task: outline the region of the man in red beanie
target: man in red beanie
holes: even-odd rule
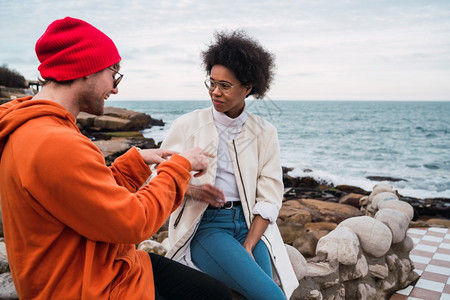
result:
[[[138,150],[134,147],[117,159],[111,167],[106,166],[102,153],[89,139],[82,135],[76,125],[76,118],[80,111],[98,115],[102,115],[104,102],[110,95],[118,93],[118,84],[122,77],[119,71],[120,56],[112,40],[93,26],[81,20],[68,17],[51,23],[36,45],[36,53],[41,63],[39,68],[44,84],[40,92],[33,97],[21,98],[0,106],[0,179],[1,207],[8,258],[17,293],[21,299],[231,299],[231,293],[223,284],[202,273],[160,256],[135,249],[135,245],[152,236],[181,202],[193,170],[199,177],[205,172],[208,154],[197,148],[179,154],[158,149]],[[151,173],[150,164],[158,164],[157,174],[149,184],[143,185]]]

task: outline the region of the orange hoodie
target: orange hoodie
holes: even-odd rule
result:
[[[160,164],[157,170],[158,174],[149,184],[140,188],[151,172],[135,148],[118,158],[111,167],[106,167],[102,152],[78,130],[73,116],[61,106],[51,101],[35,100],[25,97],[0,106],[0,183],[1,207],[8,258],[15,286],[20,299],[154,299],[153,272],[148,254],[135,249],[135,245],[155,233],[181,201],[190,178],[191,165],[186,159],[178,155],[173,155],[170,160]]]

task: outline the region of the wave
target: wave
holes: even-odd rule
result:
[[[428,198],[450,198],[450,189],[434,190],[430,190],[425,188],[416,188],[409,185],[407,181],[394,182],[390,181],[375,181],[367,179],[363,174],[354,176],[341,176],[325,171],[316,171],[308,169],[304,170],[294,168],[289,174],[290,176],[297,177],[311,177],[318,181],[325,182],[328,184],[335,186],[340,185],[350,185],[359,187],[369,192],[372,191],[374,186],[379,183],[387,183],[392,185],[394,189],[398,191],[403,196],[405,196],[423,199]],[[430,187],[430,183],[424,185]]]

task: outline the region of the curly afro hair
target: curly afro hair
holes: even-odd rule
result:
[[[274,55],[266,50],[256,41],[247,35],[244,31],[238,30],[230,33],[224,32],[216,32],[214,35],[215,39],[215,43],[211,44],[206,50],[201,53],[203,64],[208,75],[210,75],[213,65],[222,65],[233,71],[236,77],[242,85],[252,85],[252,89],[249,95],[253,95],[256,99],[262,99],[269,89],[274,76],[275,60]]]

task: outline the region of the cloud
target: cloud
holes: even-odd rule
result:
[[[234,0],[217,2],[205,1],[153,1],[133,0],[125,2],[116,0],[106,2],[97,0],[83,1],[16,1],[0,0],[0,33],[2,40],[0,55],[0,64],[7,64],[29,78],[36,78],[38,62],[34,53],[34,44],[51,21],[68,15],[86,20],[107,33],[116,43],[123,59],[121,68],[127,73],[116,99],[207,99],[202,82],[205,76],[201,66],[200,53],[211,42],[215,30],[242,28],[276,55],[277,68],[275,83],[269,95],[272,99],[339,99],[372,99],[376,98],[414,100],[450,100],[450,86],[441,78],[448,78],[450,70],[450,1],[436,1],[403,0],[395,1],[328,1],[250,0],[245,2]],[[175,79],[178,86],[172,87]]]

